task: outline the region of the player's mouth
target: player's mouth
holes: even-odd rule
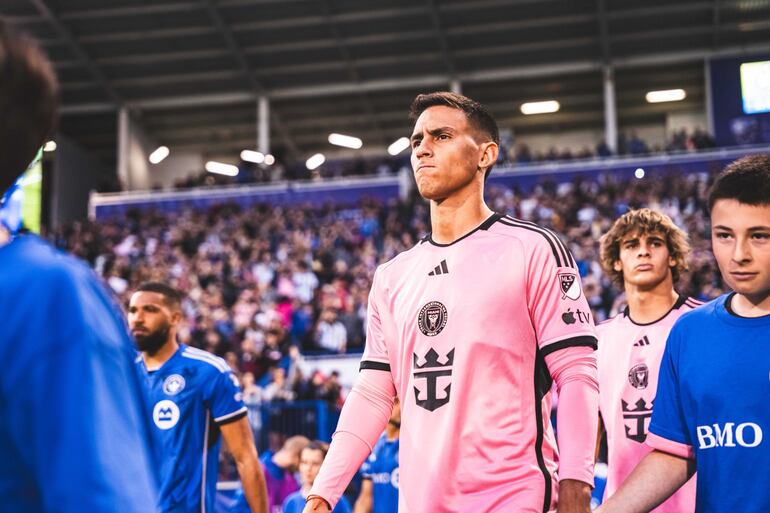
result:
[[[747,281],[752,279],[757,276],[758,273],[754,272],[731,272],[730,275],[737,281]]]
[[[416,172],[418,173],[425,169],[431,168],[435,168],[435,166],[430,164],[422,164],[418,166]]]
[[[638,271],[649,271],[653,270],[653,265],[651,264],[641,264],[637,266],[636,266],[635,270]]]

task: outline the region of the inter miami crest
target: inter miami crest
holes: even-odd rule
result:
[[[446,307],[441,303],[437,301],[431,301],[424,306],[420,311],[418,318],[418,325],[421,332],[425,335],[431,337],[438,335],[443,330],[446,325],[448,316]]]
[[[649,383],[649,370],[646,364],[641,363],[632,367],[628,374],[629,383],[635,388],[641,390],[646,389]]]
[[[450,399],[452,367],[454,358],[454,348],[441,361],[438,353],[432,347],[424,356],[424,363],[418,364],[419,359],[417,354],[413,352],[413,364],[415,385],[414,389],[416,404],[421,407],[431,412],[448,403]],[[439,396],[440,386],[443,394]]]
[[[574,301],[580,298],[581,292],[579,282],[576,274],[572,273],[560,273],[558,275],[560,288],[562,295],[562,300],[568,298]]]

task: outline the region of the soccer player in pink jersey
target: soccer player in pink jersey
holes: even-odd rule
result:
[[[478,102],[452,92],[419,95],[412,104],[412,164],[419,193],[430,202],[432,232],[412,248],[377,268],[368,305],[367,340],[359,377],[347,399],[325,461],[308,498],[305,513],[330,511],[386,426],[396,394],[401,403],[399,512],[404,513],[447,513],[574,512],[589,513],[598,404],[594,326],[574,260],[555,234],[536,225],[493,213],[483,201],[484,182],[498,155],[498,128],[492,116]],[[560,394],[558,410],[559,449],[549,421],[551,384],[555,382]]]
[[[690,250],[686,234],[664,214],[644,208],[629,212],[619,218],[601,240],[601,262],[604,270],[625,292],[627,306],[624,311],[597,326],[600,347],[597,352],[601,416],[607,433],[608,451],[608,475],[605,497],[611,496],[642,458],[653,449],[645,445],[656,391],[660,364],[668,335],[675,321],[684,313],[700,305],[700,301],[678,294],[673,285],[687,268],[687,258]],[[658,513],[692,513],[695,508],[695,478],[653,512]]]

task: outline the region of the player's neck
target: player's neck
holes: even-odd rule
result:
[[[456,194],[439,202],[431,200],[431,236],[434,242],[441,244],[450,244],[473,230],[483,223],[494,212],[483,202],[483,195],[475,189],[460,191]]]
[[[760,317],[770,315],[770,293],[764,294],[758,297],[745,295],[736,293],[731,300],[730,306],[734,313],[742,317]]]
[[[400,427],[397,427],[390,423],[387,424],[385,431],[386,440],[390,441],[394,440],[398,438],[400,434]]]
[[[659,285],[651,289],[643,289],[627,284],[625,288],[627,302],[631,319],[635,322],[641,324],[645,324],[657,321],[667,314],[677,301],[679,297],[678,293],[674,290],[670,280],[666,280]]]
[[[146,367],[148,371],[153,371],[157,370],[177,352],[179,345],[174,334],[173,338],[172,338],[158,350],[159,351],[152,355],[142,351],[142,356]]]

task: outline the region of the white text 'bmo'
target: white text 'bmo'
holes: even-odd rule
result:
[[[697,435],[700,449],[708,449],[716,447],[734,447],[738,446],[752,448],[760,445],[763,438],[763,433],[761,427],[755,423],[747,422],[736,425],[732,421],[721,426],[717,424],[702,426],[697,426]]]

